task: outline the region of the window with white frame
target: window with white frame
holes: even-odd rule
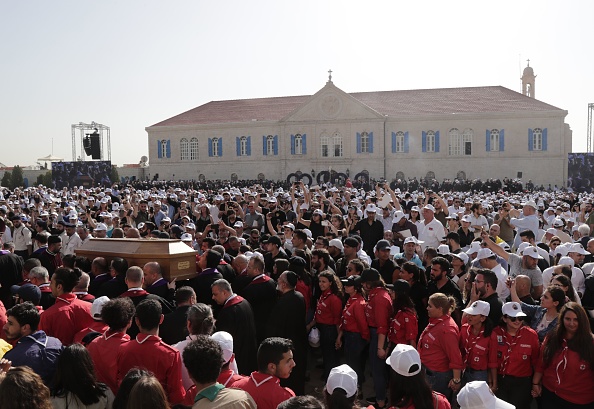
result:
[[[329,145],[330,141],[328,137],[329,136],[323,135],[320,138],[321,157],[329,157]]]
[[[167,156],[167,140],[161,140],[160,147],[161,153],[160,157],[162,158],[166,158]]]
[[[266,147],[267,155],[274,155],[274,136],[270,135],[268,135],[266,139]]]
[[[473,134],[473,130],[468,128],[461,134],[457,128],[454,128],[449,131],[449,155],[454,156],[467,155],[471,155]]]
[[[247,156],[247,154],[248,138],[245,136],[241,136],[240,139],[240,155],[243,156]]]
[[[180,146],[181,160],[189,160],[189,143],[187,139],[186,138],[182,138],[180,142]]]
[[[212,156],[214,157],[218,157],[219,155],[219,138],[212,138]]]
[[[405,136],[404,132],[400,131],[396,133],[396,145],[395,150],[400,153],[404,152],[404,144]]]
[[[533,131],[533,150],[542,150],[543,148],[543,133],[541,128],[535,128]]]
[[[190,141],[190,148],[189,146],[190,154],[190,160],[197,160],[198,158],[198,139],[196,138],[192,138]]]
[[[370,151],[370,140],[368,132],[362,132],[361,135],[361,153],[369,153]]]
[[[336,157],[342,157],[343,152],[343,148],[342,137],[340,133],[336,132],[333,135],[332,139],[333,147],[333,156]]]
[[[303,139],[301,134],[296,134],[294,140],[294,151],[296,155],[301,155],[303,152]]]
[[[489,144],[490,151],[499,151],[500,145],[500,131],[497,129],[492,129],[490,132],[490,146]]]
[[[427,131],[426,138],[426,152],[435,152],[435,132],[430,130],[431,131]]]

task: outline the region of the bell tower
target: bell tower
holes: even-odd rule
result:
[[[523,74],[521,78],[522,84],[522,93],[527,96],[531,98],[535,98],[535,79],[536,77],[534,73],[533,69],[529,64],[530,60],[528,58],[527,63],[527,67],[523,70]]]

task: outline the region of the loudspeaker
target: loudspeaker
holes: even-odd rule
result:
[[[91,154],[91,142],[89,134],[87,134],[84,139],[83,142],[83,147],[85,152],[87,156],[90,156]]]
[[[101,155],[100,138],[98,134],[91,134],[90,139],[90,154],[92,155],[92,159],[101,159]]]

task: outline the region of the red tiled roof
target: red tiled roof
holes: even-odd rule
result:
[[[561,109],[500,86],[489,86],[487,87],[476,87],[389,91],[351,93],[350,95],[362,103],[382,114],[391,117],[440,114],[532,111],[548,111]],[[213,101],[153,125],[158,126],[249,122],[254,119],[258,121],[276,121],[280,120],[310,100],[311,96],[279,97],[221,101]]]

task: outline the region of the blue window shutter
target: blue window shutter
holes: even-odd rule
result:
[[[528,148],[529,151],[533,151],[533,129],[529,129],[529,133]]]
[[[435,133],[435,152],[439,152],[440,150],[440,133],[441,132],[437,131]]]
[[[391,135],[392,137],[392,153],[396,153],[396,133],[394,132],[393,131]]]
[[[356,133],[356,151],[357,153],[361,153],[361,135],[360,133]]]
[[[236,137],[236,154],[237,156],[241,156],[241,144],[240,137]]]
[[[172,141],[168,140],[167,139],[166,150],[166,157],[169,158],[171,157],[171,146],[170,142]]]
[[[159,160],[161,158],[162,158],[161,141],[159,140],[157,140],[157,150]]]
[[[251,156],[251,136],[249,136],[247,137],[247,141],[246,152],[247,156]]]
[[[291,155],[295,155],[295,137],[292,133],[290,137],[291,151]]]
[[[373,153],[373,132],[370,132],[369,135],[369,153]]]
[[[488,128],[486,131],[486,152],[490,152],[491,148],[490,147],[490,138],[491,132]]]
[[[547,128],[544,128],[542,131],[542,149],[543,151],[547,151]]]
[[[273,151],[274,155],[278,155],[278,135],[275,135],[273,139]]]
[[[266,135],[263,135],[263,155],[267,155],[267,146]]]
[[[504,143],[504,129],[502,129],[500,130],[499,147],[499,151],[502,152],[504,151],[505,144]]]
[[[427,148],[427,134],[424,130],[422,133],[422,152],[426,152]]]
[[[223,155],[222,144],[223,146],[222,138],[218,138],[218,156],[220,157],[224,156]]]
[[[404,153],[408,153],[409,151],[409,133],[407,130],[404,135]]]
[[[208,156],[211,157],[213,156],[212,145],[212,138],[208,138]]]
[[[306,136],[306,134],[303,134],[302,137],[302,153],[303,155],[307,154]]]

